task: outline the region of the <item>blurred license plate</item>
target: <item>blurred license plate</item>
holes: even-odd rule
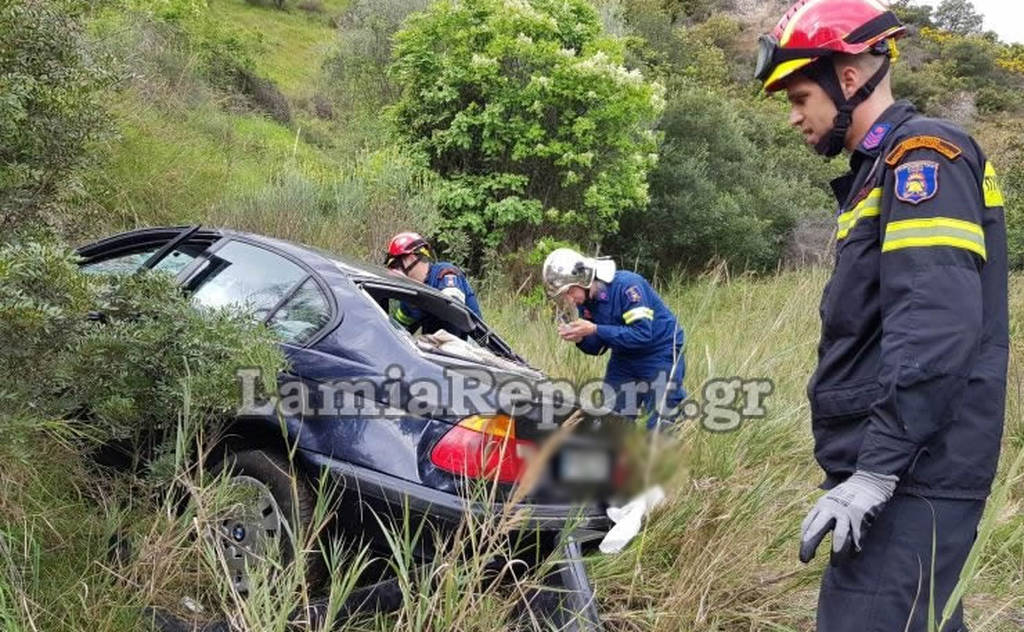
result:
[[[559,467],[561,480],[569,482],[605,482],[609,480],[611,468],[610,456],[607,452],[599,451],[575,450],[564,450],[560,457]]]

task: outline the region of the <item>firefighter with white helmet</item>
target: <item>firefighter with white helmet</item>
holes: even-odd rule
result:
[[[575,318],[564,318],[558,332],[563,340],[574,343],[584,353],[597,355],[612,351],[604,381],[616,391],[616,412],[629,415],[647,415],[648,428],[656,427],[659,420],[672,420],[686,395],[683,385],[685,366],[683,351],[684,333],[675,316],[647,281],[636,273],[617,269],[614,261],[604,258],[591,258],[569,248],[559,248],[548,255],[543,266],[542,277],[548,296],[556,301],[570,304],[576,311]]]

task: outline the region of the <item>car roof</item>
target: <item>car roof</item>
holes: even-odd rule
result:
[[[378,266],[333,253],[317,247],[292,242],[274,237],[226,228],[219,228],[194,225],[180,225],[141,228],[116,234],[88,244],[77,249],[78,254],[86,258],[104,253],[112,243],[121,243],[124,248],[151,241],[171,239],[185,231],[192,231],[197,238],[237,238],[263,244],[297,258],[308,264],[321,264],[335,268],[344,275],[357,280],[385,282],[392,285],[403,286],[421,293],[425,289],[423,285],[403,276],[394,274],[382,266]]]
[[[142,228],[116,234],[82,246],[76,250],[77,254],[86,259],[106,254],[113,248],[114,252],[134,249],[140,245],[162,242],[168,245],[175,239],[187,233],[189,238],[207,239],[212,242],[220,238],[236,238],[265,246],[300,260],[312,269],[328,268],[355,282],[379,282],[394,287],[407,289],[414,294],[433,294],[449,303],[454,302],[451,298],[430,286],[391,272],[384,267],[362,262],[328,252],[319,248],[268,236],[225,228],[205,227],[198,225],[183,225]],[[463,305],[463,309],[469,318],[476,321],[475,327],[481,328],[488,338],[497,341],[507,354],[527,366],[529,365],[480,318]]]

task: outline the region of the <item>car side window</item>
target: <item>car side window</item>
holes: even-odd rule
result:
[[[208,242],[187,242],[180,245],[164,256],[153,266],[152,270],[164,271],[175,277],[196,258],[201,253],[209,246]]]
[[[281,256],[262,248],[238,241],[232,241],[209,256],[210,263],[204,270],[194,290],[193,301],[199,305],[216,308],[233,305],[253,310],[255,316],[261,320],[267,317],[275,306],[290,293],[297,283],[306,278],[307,274],[302,268]]]
[[[160,246],[153,247],[85,264],[80,267],[82,271],[89,274],[127,275],[135,272],[158,250]]]
[[[134,273],[142,267],[150,257],[158,251],[162,245],[156,245],[98,261],[84,264],[81,268],[84,272],[91,274],[105,274],[122,275]],[[162,257],[152,268],[175,276],[191,263],[197,256],[209,247],[209,240],[192,240],[178,245],[173,250]]]
[[[274,314],[268,323],[271,328],[280,335],[285,342],[301,344],[306,342],[330,321],[330,308],[326,298],[312,277],[308,278],[296,291]]]

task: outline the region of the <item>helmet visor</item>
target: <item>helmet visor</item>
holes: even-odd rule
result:
[[[764,34],[759,37],[758,42],[758,52],[754,75],[757,80],[764,81],[770,75],[776,63],[774,62],[778,48],[778,42],[772,35]]]

